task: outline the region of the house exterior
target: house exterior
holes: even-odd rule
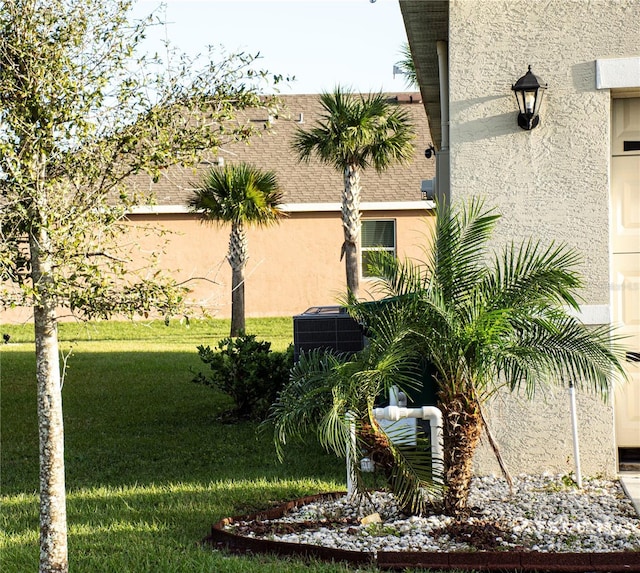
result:
[[[616,323],[630,351],[640,352],[640,2],[636,0],[550,0],[542,3],[523,0],[399,0],[437,155],[437,189],[455,202],[481,195],[503,215],[495,241],[496,245],[531,237],[567,243],[581,254],[584,284],[581,318],[590,325]],[[569,401],[566,390],[547,390],[530,403],[524,398],[496,398],[489,413],[490,424],[510,470],[570,472],[574,467]],[[616,473],[619,462],[640,453],[640,367],[629,364],[630,383],[616,389],[608,403],[587,395],[578,395],[578,429],[582,470],[587,475]],[[540,113],[540,124],[532,130],[521,129],[517,124],[518,110],[512,87],[528,68],[547,84]],[[486,473],[499,471],[487,447],[476,458],[477,470]]]
[[[343,237],[341,218],[341,197],[344,186],[342,173],[314,159],[307,163],[300,163],[291,148],[292,136],[298,128],[308,129],[318,120],[322,111],[318,94],[282,96],[282,108],[270,117],[254,110],[249,120],[258,125],[270,125],[261,138],[252,138],[250,144],[234,144],[220,149],[196,170],[173,169],[156,184],[148,183],[156,198],[156,206],[138,209],[128,217],[134,225],[147,223],[174,231],[160,261],[163,268],[173,269],[178,280],[194,279],[188,283],[194,303],[203,305],[217,317],[229,317],[231,273],[226,258],[230,228],[213,224],[203,224],[200,216],[188,212],[186,205],[189,195],[211,164],[247,162],[261,169],[274,171],[284,194],[283,209],[287,215],[274,227],[248,229],[248,260],[246,272],[246,317],[294,316],[313,306],[335,305],[346,292],[344,261],[340,260]],[[432,218],[433,202],[422,199],[421,184],[435,174],[435,161],[424,156],[431,143],[426,114],[418,93],[389,94],[389,102],[406,108],[416,132],[414,159],[409,164],[394,166],[379,175],[372,167],[361,174],[362,250],[365,257],[368,249],[382,240],[385,248],[402,257],[420,256],[427,224],[424,220]],[[373,283],[364,276],[360,290],[364,296]],[[149,236],[149,249],[157,239]]]
[[[191,192],[211,166],[226,163],[248,162],[261,169],[274,171],[284,192],[286,217],[274,227],[248,229],[248,256],[245,295],[246,317],[295,316],[314,306],[336,305],[346,291],[345,268],[340,256],[343,239],[340,206],[344,186],[342,173],[314,159],[307,163],[300,163],[291,148],[292,137],[297,128],[309,128],[317,121],[322,110],[318,94],[281,96],[282,108],[270,116],[263,111],[252,110],[243,118],[259,128],[265,126],[262,137],[253,137],[249,144],[233,144],[218,149],[196,168],[170,168],[155,184],[147,176],[138,176],[132,185],[138,192],[152,193],[155,198],[152,205],[137,208],[128,216],[135,252],[134,266],[142,266],[145,255],[158,251],[158,265],[190,288],[189,301],[217,318],[229,318],[231,309],[231,271],[226,259],[231,228],[214,224],[204,224],[200,215],[188,212],[187,202]],[[388,94],[390,102],[407,110],[416,133],[414,159],[406,165],[396,165],[378,175],[372,168],[361,174],[363,235],[362,250],[365,257],[368,249],[383,247],[401,257],[421,257],[429,222],[433,220],[434,201],[422,199],[421,184],[435,175],[435,159],[424,157],[431,140],[425,110],[418,93]],[[27,309],[0,312],[0,323],[24,319],[30,315]],[[361,294],[365,297],[373,282],[365,276],[361,281]],[[157,230],[168,231],[159,238]]]

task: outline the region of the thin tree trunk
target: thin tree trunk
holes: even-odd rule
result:
[[[244,269],[243,268],[232,271],[232,307],[231,326],[230,337],[236,337],[245,331],[245,307],[244,284]]]
[[[245,303],[244,286],[245,282],[244,271],[246,265],[247,255],[247,240],[244,228],[241,223],[233,223],[230,237],[228,258],[232,271],[232,290],[231,297],[232,301],[231,324],[230,337],[236,337],[245,331]]]
[[[360,255],[359,251],[360,235],[360,197],[361,193],[359,168],[354,165],[348,165],[344,172],[344,193],[342,199],[342,219],[344,235],[344,241],[342,249],[342,255],[345,259],[346,280],[348,292],[354,297],[358,297],[360,272]]]
[[[66,501],[64,457],[64,437],[61,384],[55,300],[50,293],[51,275],[52,268],[47,256],[48,238],[46,231],[41,230],[37,237],[31,236],[30,243],[33,281],[39,295],[35,297],[34,314],[36,358],[39,446],[40,520],[40,573],[66,573],[68,568]]]
[[[513,480],[503,459],[498,445],[493,436],[483,413],[482,408],[479,408],[479,412],[481,417],[482,423],[491,448],[495,456],[504,477],[510,489],[510,492],[513,492]]]
[[[440,401],[440,408],[443,414],[443,420],[445,491],[443,502],[445,513],[456,517],[464,515],[468,509],[468,499],[471,481],[473,473],[472,468],[473,456],[482,434],[482,419],[478,405],[475,401],[462,395],[457,395]]]

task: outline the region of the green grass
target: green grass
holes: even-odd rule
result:
[[[198,546],[199,541],[208,534],[211,524],[225,516],[243,514],[307,494],[344,488],[344,465],[312,442],[290,448],[284,464],[277,462],[270,434],[258,432],[255,423],[224,424],[219,417],[233,406],[229,399],[215,390],[191,382],[194,372],[202,368],[195,347],[201,344],[213,346],[229,332],[228,320],[193,321],[188,327],[180,322],[143,324],[110,322],[82,324],[63,323],[60,327],[61,350],[65,356],[71,351],[63,389],[68,507],[70,570],[81,573],[130,572],[306,572],[331,573],[348,571],[347,566],[291,560],[267,556],[238,557]],[[2,512],[0,516],[0,569],[5,573],[19,573],[38,570],[38,472],[33,327],[5,325],[0,330],[11,336],[10,343],[0,346]],[[284,350],[292,340],[292,319],[248,320],[247,331],[273,343],[273,350]]]
[[[315,442],[289,447],[284,464],[277,461],[270,435],[249,422],[226,424],[222,415],[233,407],[230,399],[213,389],[190,382],[196,371],[206,369],[197,356],[196,347],[201,344],[213,347],[229,333],[229,320],[208,320],[185,323],[64,323],[60,325],[61,353],[68,358],[63,392],[70,570],[77,573],[248,573],[354,573],[345,565],[268,556],[239,557],[198,545],[213,523],[224,517],[249,513],[291,499],[314,493],[344,489],[345,464],[324,452]],[[38,457],[33,326],[0,325],[0,333],[10,335],[10,344],[0,345],[0,427],[2,434],[0,466],[2,510],[0,514],[0,570],[4,573],[21,573],[38,570]],[[284,350],[292,341],[292,318],[248,319],[247,332],[272,343],[272,350]]]

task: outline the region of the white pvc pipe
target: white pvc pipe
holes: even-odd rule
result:
[[[389,400],[390,405],[384,408],[375,408],[373,412],[377,420],[397,421],[401,419],[411,418],[429,420],[430,426],[430,437],[433,472],[437,482],[441,483],[444,471],[443,444],[443,430],[442,413],[436,406],[426,406],[415,408],[402,407],[397,405],[401,394],[395,386],[390,389]],[[352,459],[351,452],[356,452],[357,441],[355,421],[352,413],[348,413],[347,418],[350,422],[349,438],[351,443],[346,452],[347,478],[347,491],[349,497],[353,495],[355,488],[355,465],[356,461]]]
[[[351,453],[356,451],[357,442],[355,421],[353,414],[350,412],[346,414],[349,421],[349,438],[351,443],[347,448],[346,455],[347,477],[347,489],[348,497],[352,496],[355,490],[355,460],[352,459]]]
[[[580,462],[580,458],[578,434],[577,419],[576,407],[575,390],[573,382],[569,382],[569,389],[571,413],[573,440],[573,445],[576,479],[576,483],[579,488],[582,488],[582,480]]]
[[[432,461],[432,465],[435,475],[442,476],[444,468],[443,463],[443,432],[442,413],[436,406],[425,406],[417,408],[409,408],[390,405],[384,408],[374,408],[374,416],[379,420],[397,421],[406,418],[413,418],[429,420],[430,424],[430,430]]]

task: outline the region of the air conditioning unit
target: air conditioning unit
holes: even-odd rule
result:
[[[325,349],[331,349],[339,353],[353,353],[363,349],[365,341],[362,326],[348,314],[346,308],[339,306],[317,306],[308,309],[302,313],[293,317],[294,335],[294,360],[298,360],[301,353],[307,351],[318,348]]]

